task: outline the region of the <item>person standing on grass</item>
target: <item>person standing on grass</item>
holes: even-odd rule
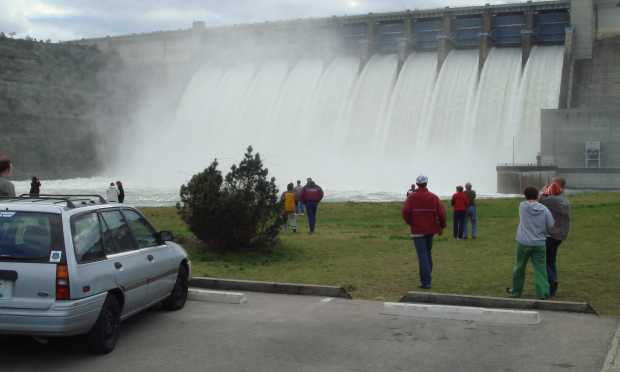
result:
[[[304,207],[303,203],[301,199],[301,195],[303,190],[303,187],[300,180],[297,180],[297,185],[294,189],[296,201],[296,212],[299,216],[304,214]]]
[[[40,193],[41,183],[38,177],[34,176],[31,180],[30,188],[29,192],[29,196],[34,198],[39,197]]]
[[[534,187],[527,187],[524,191],[525,201],[521,202],[519,208],[519,212],[520,222],[517,230],[516,239],[517,243],[516,262],[513,271],[513,287],[506,290],[511,296],[516,298],[521,297],[525,279],[525,273],[528,260],[531,258],[534,270],[534,277],[536,293],[537,298],[546,300],[549,296],[549,285],[546,267],[546,239],[554,225],[555,221],[549,209],[542,204],[538,202],[538,190]]]
[[[453,194],[451,201],[451,204],[453,208],[453,235],[455,239],[459,240],[465,238],[464,228],[466,213],[468,206],[468,199],[464,191],[463,187],[459,185],[456,188],[457,193]]]
[[[16,197],[15,188],[12,182],[8,180],[12,173],[13,167],[10,159],[0,154],[0,198],[12,198]]]
[[[476,192],[472,188],[472,183],[467,182],[465,186],[465,193],[467,197],[468,201],[468,205],[465,218],[464,225],[464,239],[468,239],[468,219],[471,224],[471,235],[472,239],[477,239],[477,213],[475,201],[476,197]]]
[[[297,230],[296,205],[296,201],[293,182],[287,185],[287,191],[282,194],[281,199],[283,203],[284,208],[284,212],[287,217],[287,223],[286,227],[287,231],[290,228],[294,234]]]
[[[123,185],[121,182],[122,181],[116,181],[116,183],[118,194],[118,201],[119,203],[123,203],[125,199],[125,193]]]
[[[427,189],[428,179],[425,175],[420,175],[416,180],[417,189],[407,199],[401,211],[403,219],[410,227],[411,234],[418,259],[420,280],[422,289],[430,289],[432,285],[432,271],[433,267],[432,252],[432,248],[433,238],[435,234],[441,235],[443,230],[446,226],[446,219],[444,207],[438,197]]]
[[[113,203],[118,203],[119,199],[118,198],[119,194],[114,182],[111,182],[106,192],[107,201],[110,203],[115,202]]]
[[[412,184],[410,189],[407,191],[406,196],[407,197],[408,197],[413,193],[416,191],[415,184]]]
[[[546,239],[546,256],[547,272],[550,289],[550,296],[555,297],[558,288],[557,261],[557,254],[560,244],[567,238],[570,228],[570,219],[571,209],[570,204],[564,192],[566,185],[565,179],[559,177],[553,179],[551,184],[542,193],[540,199],[540,203],[546,206],[550,211],[555,221],[554,225]]]
[[[305,206],[306,211],[309,225],[309,230],[310,234],[313,234],[315,230],[316,220],[316,216],[318,205],[323,198],[324,197],[324,193],[321,187],[316,184],[311,178],[307,178],[307,184],[303,187],[301,195],[301,199]]]

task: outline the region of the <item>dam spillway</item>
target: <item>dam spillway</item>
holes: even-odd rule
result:
[[[440,70],[436,70],[436,53],[426,52],[410,54],[399,74],[397,55],[374,55],[359,72],[360,60],[353,58],[336,58],[327,66],[319,60],[302,59],[287,70],[285,61],[275,60],[254,64],[245,62],[228,68],[206,65],[194,75],[180,100],[175,123],[157,134],[174,140],[162,146],[175,149],[166,160],[189,172],[202,166],[211,159],[237,159],[247,145],[253,145],[260,151],[275,174],[293,180],[308,174],[319,179],[334,180],[344,187],[355,187],[356,179],[377,188],[387,182],[392,187],[405,186],[416,173],[427,173],[439,183],[451,185],[471,180],[488,190],[494,189],[496,162],[534,162],[538,149],[540,125],[539,109],[558,107],[563,52],[562,46],[534,47],[525,69],[521,68],[521,51],[517,48],[494,48],[482,70],[478,71],[478,53],[474,50],[453,50]]]
[[[207,29],[198,37],[201,52],[193,58],[193,67],[168,119],[159,123],[148,122],[133,126],[130,142],[139,136],[141,145],[123,155],[121,161],[111,167],[116,172],[135,173],[134,169],[148,169],[154,158],[166,169],[172,169],[181,183],[216,157],[226,169],[250,144],[262,154],[269,169],[282,183],[311,176],[336,189],[400,190],[406,187],[420,173],[429,174],[436,190],[448,193],[457,185],[471,180],[483,192],[495,192],[495,167],[498,163],[535,162],[540,149],[540,109],[560,107],[568,16],[566,2],[557,1],[509,6],[462,8],[342,18],[340,23],[328,20],[309,21],[294,29],[287,23],[264,25],[243,25],[233,29]]]

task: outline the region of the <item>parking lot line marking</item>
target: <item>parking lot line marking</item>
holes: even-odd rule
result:
[[[328,303],[332,301],[334,299],[331,297],[326,297],[328,298],[324,298],[319,301],[322,303]]]
[[[614,335],[611,342],[611,346],[609,350],[608,354],[602,369],[601,368],[601,372],[620,372],[620,325]]]
[[[194,301],[201,301],[222,303],[237,304],[247,303],[247,298],[244,293],[207,290],[191,288],[189,291],[189,295],[188,299]]]
[[[523,324],[525,325],[538,324],[541,320],[539,312],[534,311],[495,309],[476,307],[455,306],[424,304],[398,303],[385,302],[383,311],[380,313],[386,315],[397,315],[414,317],[472,321],[506,324]]]

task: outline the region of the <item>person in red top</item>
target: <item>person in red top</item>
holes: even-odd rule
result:
[[[316,222],[316,217],[317,209],[319,202],[323,199],[324,195],[322,188],[315,183],[311,178],[307,178],[307,184],[303,188],[301,194],[301,199],[306,207],[306,211],[308,219],[309,227],[309,231],[311,234],[314,233]]]
[[[410,226],[411,234],[418,258],[420,279],[421,283],[420,288],[427,289],[431,289],[433,263],[431,254],[432,248],[433,237],[437,234],[441,235],[443,230],[446,226],[446,217],[444,208],[438,197],[427,189],[428,177],[421,175],[415,180],[418,188],[412,193],[408,197],[402,209],[402,216],[405,222]]]
[[[453,207],[453,232],[454,238],[458,240],[465,238],[465,233],[464,229],[466,214],[469,203],[468,198],[464,191],[463,187],[459,185],[456,189],[457,192],[452,196],[451,204]]]

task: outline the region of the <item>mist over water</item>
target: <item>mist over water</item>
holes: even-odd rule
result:
[[[499,163],[519,162],[535,162],[540,144],[540,109],[558,107],[563,57],[563,47],[534,47],[526,67],[521,69],[521,48],[493,49],[480,72],[477,50],[453,50],[437,72],[437,53],[419,52],[410,55],[399,72],[397,55],[374,55],[360,71],[361,61],[354,57],[338,56],[332,59],[292,58],[248,60],[227,65],[207,62],[193,75],[180,99],[173,122],[158,125],[136,122],[126,136],[127,144],[134,143],[139,138],[140,146],[122,146],[122,160],[111,165],[108,173],[124,180],[166,188],[177,193],[178,187],[217,158],[223,172],[240,160],[246,147],[251,144],[261,154],[265,164],[283,189],[288,182],[312,177],[332,195],[352,200],[400,200],[417,175],[423,173],[430,177],[430,189],[442,195],[451,195],[456,185],[470,181],[481,194],[494,194],[496,189],[495,166]]]

